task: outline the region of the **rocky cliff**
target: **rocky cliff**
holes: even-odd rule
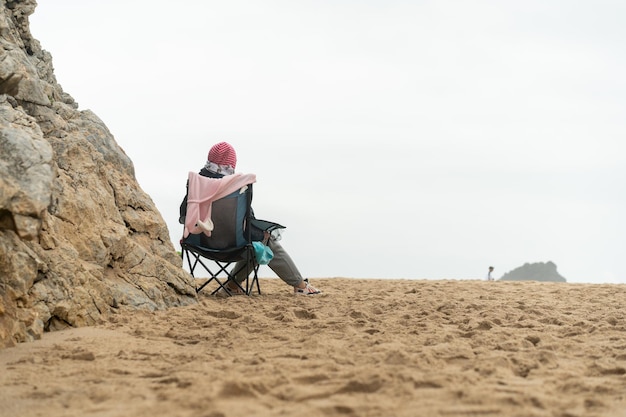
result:
[[[104,123],[91,111],[78,111],[78,106],[56,81],[50,56],[30,34],[28,18],[35,10],[35,0],[0,0],[0,347],[39,338],[44,331],[95,324],[122,308],[161,309],[196,302],[192,278],[181,268],[182,264],[171,243],[166,225],[149,196],[144,193],[136,181],[132,162],[118,145]]]

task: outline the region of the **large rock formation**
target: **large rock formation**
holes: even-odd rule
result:
[[[35,0],[0,0],[0,347],[39,338],[44,331],[71,326],[93,325],[120,307],[159,309],[196,302],[192,278],[181,268],[182,264],[171,243],[166,226],[150,197],[141,190],[135,178],[133,165],[102,121],[90,111],[80,111],[72,98],[61,89],[54,76],[51,57],[30,34],[28,17],[36,7]]]
[[[566,282],[566,279],[557,272],[557,266],[553,262],[549,261],[545,263],[541,262],[535,263],[526,263],[522,266],[515,269],[503,275],[500,280],[509,281],[532,281],[555,282]]]

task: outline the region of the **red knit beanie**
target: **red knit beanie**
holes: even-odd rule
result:
[[[212,162],[219,165],[229,165],[233,168],[237,168],[236,167],[237,158],[235,150],[231,145],[226,142],[221,142],[214,145],[210,150],[208,154],[208,161]]]

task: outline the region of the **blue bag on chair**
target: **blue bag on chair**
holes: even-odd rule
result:
[[[252,243],[255,253],[255,257],[258,264],[263,265],[267,265],[273,258],[274,254],[270,247],[266,245],[260,241],[254,241]]]

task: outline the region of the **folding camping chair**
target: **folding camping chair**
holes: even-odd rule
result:
[[[197,234],[190,234],[185,238],[181,239],[182,256],[183,260],[187,257],[187,263],[192,277],[205,281],[195,288],[197,293],[210,285],[215,287],[210,294],[214,294],[222,289],[227,295],[232,295],[226,284],[230,281],[246,294],[250,295],[256,285],[257,293],[261,294],[258,278],[258,264],[253,262],[255,255],[251,239],[250,225],[252,221],[251,203],[252,199],[252,184],[248,184],[244,191],[238,190],[212,203],[211,219],[214,227],[210,237],[203,233]],[[235,277],[244,267],[246,271],[245,287],[236,282]],[[209,274],[208,278],[197,277],[199,266]],[[238,271],[233,271],[231,266],[240,261],[246,261]]]

